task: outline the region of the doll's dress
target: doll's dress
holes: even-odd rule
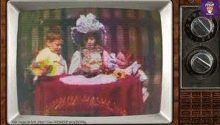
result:
[[[131,65],[124,69],[120,69],[116,64],[117,63],[115,63],[117,59],[116,58],[116,54],[114,53],[110,53],[110,55],[107,51],[103,50],[103,66],[108,69],[113,71],[118,70],[122,70],[126,73],[124,74],[130,75],[134,75],[138,73],[140,75],[139,77],[139,81],[142,83],[144,83],[148,78],[146,74],[140,69],[141,65],[136,62],[138,61],[133,62]],[[149,94],[146,87],[143,87],[142,90],[143,98],[143,102],[145,102],[149,95]]]
[[[148,79],[147,75],[141,70],[140,69],[141,65],[137,63],[137,61],[134,62],[126,68],[124,69],[120,69],[116,63],[115,63],[117,59],[116,56],[116,54],[114,53],[110,53],[110,55],[107,51],[103,50],[103,64],[105,68],[109,68],[108,69],[113,71],[117,70],[121,70],[125,72],[125,74],[130,75],[135,75],[136,73],[140,74],[139,80],[141,81],[139,82],[143,82]]]
[[[81,54],[82,56],[81,67],[84,72],[92,71],[93,70],[97,70],[101,68],[102,62],[101,53],[100,49],[95,49],[90,51],[87,49],[82,49]]]
[[[79,68],[83,70],[84,72],[88,72],[90,70],[94,70],[99,69],[102,63],[101,54],[100,48],[99,50],[97,46],[96,49],[92,51],[93,52],[87,50],[87,49],[82,47],[81,49],[76,51],[73,55],[71,59],[71,61],[69,69],[68,74],[70,74],[70,75],[78,71],[76,70],[79,69]]]

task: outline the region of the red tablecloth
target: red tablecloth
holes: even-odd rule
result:
[[[47,78],[43,77],[39,79],[39,83],[36,86],[36,101],[35,99],[37,114],[42,115],[84,115],[86,114],[98,116],[127,115],[134,115],[141,114],[143,109],[142,90],[142,85],[136,77],[131,76],[127,76],[114,82],[106,84],[94,85],[69,85],[65,84],[58,79],[66,76],[59,76],[55,77],[51,77]]]

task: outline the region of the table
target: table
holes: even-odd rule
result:
[[[39,78],[38,84],[36,86],[35,106],[38,115],[58,115],[60,116],[65,115],[81,116],[79,115],[100,116],[110,116],[133,115],[137,115],[142,113],[143,108],[142,89],[142,85],[136,77],[130,76],[125,76],[125,78],[118,79],[117,81],[105,84],[91,85],[72,85],[64,84],[60,79],[68,76],[62,75],[63,76],[47,77],[43,77]]]

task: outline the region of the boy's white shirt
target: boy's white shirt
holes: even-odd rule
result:
[[[59,55],[55,53],[51,52],[51,51],[47,46],[45,49],[41,50],[35,59],[36,63],[38,61],[45,60],[49,58],[50,62],[58,63],[59,64],[58,66],[59,72],[58,70],[57,75],[64,74],[62,73],[67,73],[67,66],[66,62],[62,56],[63,55]],[[37,80],[38,76],[35,76],[34,80]],[[51,74],[47,74],[48,76]]]

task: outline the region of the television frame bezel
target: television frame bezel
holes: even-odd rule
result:
[[[37,121],[36,125],[37,124],[47,123],[50,121],[84,121],[87,123],[136,123],[159,124],[170,124],[173,120],[173,83],[173,5],[172,1],[168,0],[122,0],[124,1],[116,0],[95,0],[97,1],[89,0],[65,0],[61,1],[55,0],[40,0],[36,1],[32,0],[11,0],[7,2],[7,70],[7,122],[10,124],[16,123],[19,124],[26,121]],[[162,35],[162,90],[160,112],[156,114],[137,115],[125,116],[99,117],[77,117],[49,116],[27,115],[23,115],[19,114],[18,107],[17,88],[16,73],[16,67],[17,43],[18,21],[20,11],[45,9],[66,8],[89,8],[87,7],[102,8],[119,8],[149,10],[155,10],[159,12],[161,17]]]

